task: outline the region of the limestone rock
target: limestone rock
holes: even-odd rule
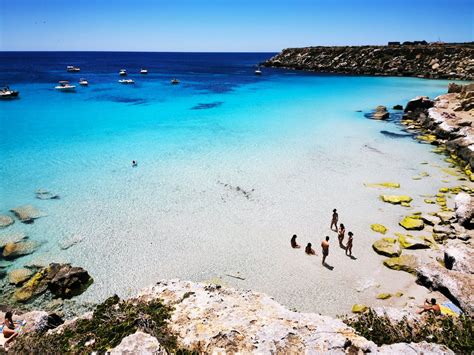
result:
[[[395,110],[403,110],[403,106],[398,104],[396,105],[394,105],[393,108]]]
[[[474,215],[474,202],[470,195],[464,192],[462,192],[455,196],[455,212],[458,223],[464,226],[467,226],[471,224],[471,220]]]
[[[33,274],[33,273],[30,269],[22,268],[20,269],[16,269],[11,271],[8,275],[9,281],[11,284],[20,285],[27,281],[29,279],[30,279]]]
[[[0,229],[5,228],[9,226],[14,223],[14,219],[12,217],[5,215],[0,215]]]
[[[26,206],[22,206],[12,209],[11,210],[21,222],[26,223],[32,223],[35,219],[46,216],[47,215],[40,211],[38,209],[31,205],[24,205]]]
[[[453,270],[449,270],[443,267],[436,262],[432,262],[421,266],[416,269],[417,282],[433,290],[438,290],[461,308],[469,316],[474,316],[474,294],[472,291],[474,288],[474,274],[469,273],[469,274]]]
[[[391,294],[387,293],[381,293],[377,295],[376,298],[379,299],[385,300],[391,298],[392,296]]]
[[[371,227],[372,230],[379,233],[384,234],[387,232],[387,228],[384,226],[380,224],[372,224]]]
[[[420,218],[413,218],[412,216],[408,216],[398,223],[398,224],[407,230],[422,230],[424,227],[424,223],[422,219]]]
[[[382,195],[379,197],[383,200],[382,201],[393,204],[410,203],[412,200],[412,198],[408,196],[404,195]]]
[[[60,197],[59,195],[47,190],[43,189],[37,189],[35,193],[37,199],[45,200],[52,199],[59,199]]]
[[[0,237],[0,249],[3,249],[7,244],[12,243],[17,243],[21,241],[23,241],[28,238],[27,237],[25,233],[19,232],[12,232],[14,233],[5,234],[1,234]]]
[[[432,226],[433,226],[437,225],[441,223],[441,219],[439,217],[430,215],[422,215],[421,218],[425,224]]]
[[[377,106],[373,114],[372,113],[372,118],[378,120],[383,120],[389,117],[389,113],[386,108],[387,107],[379,105],[381,106]]]
[[[33,253],[38,247],[38,243],[30,241],[22,241],[15,243],[8,243],[4,246],[2,255],[5,259],[9,260]]]
[[[381,255],[387,256],[389,257],[400,256],[401,252],[400,246],[397,244],[395,239],[391,238],[383,238],[373,243],[372,247],[373,247],[374,251]]]
[[[360,304],[354,304],[352,308],[352,313],[363,313],[368,310],[368,307],[364,305]]]
[[[444,251],[444,262],[447,269],[461,272],[466,273],[474,273],[474,252],[472,248],[467,248],[464,243],[460,243],[455,241],[451,242],[450,242]]]
[[[367,187],[372,187],[389,188],[400,188],[400,184],[399,183],[391,182],[384,182],[380,183],[365,183],[364,185]]]
[[[110,351],[110,355],[120,355],[122,354],[127,355],[137,354],[148,355],[164,355],[168,352],[162,347],[157,339],[149,334],[138,331],[137,332],[122,339],[121,343],[116,347]]]
[[[383,355],[383,354],[388,355],[400,354],[407,355],[439,354],[448,355],[454,355],[455,353],[445,346],[437,344],[425,342],[419,343],[400,343],[388,345],[384,345],[380,347],[377,353]]]
[[[395,234],[398,236],[398,241],[401,247],[405,249],[425,249],[430,248],[431,243],[427,242],[424,237],[415,237],[411,235],[406,235],[398,233]]]
[[[434,103],[434,102],[427,97],[425,96],[419,96],[409,101],[406,106],[404,111],[406,112],[410,111],[414,111],[418,109],[427,109],[433,107]]]
[[[383,264],[389,268],[395,270],[399,270],[408,272],[414,274],[416,273],[416,269],[418,265],[418,261],[416,257],[412,255],[402,255],[398,257],[392,257],[385,260],[384,260]]]

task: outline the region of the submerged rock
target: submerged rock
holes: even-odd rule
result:
[[[410,203],[412,200],[412,198],[406,195],[380,195],[381,200],[388,203],[395,204]]]
[[[383,238],[379,240],[375,242],[374,242],[372,246],[375,252],[379,253],[378,254],[390,257],[400,256],[401,254],[401,249],[399,245],[397,244],[395,239],[391,238]]]
[[[27,239],[27,235],[22,232],[15,232],[13,233],[6,234],[4,235],[0,235],[0,249],[3,249],[7,244],[12,243],[16,243],[24,240]]]
[[[16,269],[11,271],[8,275],[9,281],[11,284],[20,285],[27,281],[29,279],[30,279],[34,272],[29,269],[23,268],[19,269]]]
[[[398,224],[407,230],[420,230],[424,229],[424,223],[422,219],[420,218],[413,218],[412,216],[408,216],[398,223]]]
[[[59,199],[60,197],[59,195],[44,189],[37,189],[35,193],[37,199],[45,200],[52,199]]]
[[[5,259],[9,260],[33,253],[38,247],[38,243],[30,241],[22,241],[15,243],[8,243],[4,246],[2,255]]]
[[[31,205],[24,205],[26,206],[22,206],[12,209],[11,210],[21,222],[26,223],[32,223],[35,219],[46,216],[47,215],[43,213],[33,206]]]
[[[402,255],[398,257],[387,258],[389,259],[384,260],[383,264],[389,268],[394,270],[405,271],[414,274],[416,273],[416,269],[418,265],[418,261],[416,257],[412,255]]]
[[[59,247],[63,250],[64,250],[68,249],[84,240],[84,237],[83,237],[79,235],[74,235],[69,238],[65,239],[60,242],[59,243]]]
[[[9,226],[14,223],[14,219],[12,217],[5,215],[0,215],[0,229],[5,228]]]

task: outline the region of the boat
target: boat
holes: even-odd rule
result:
[[[126,76],[127,74],[126,70],[125,69],[121,69],[119,73],[120,76]]]
[[[74,92],[76,88],[76,86],[72,85],[70,85],[68,81],[59,81],[59,85],[56,86],[55,89],[60,91],[67,92]]]
[[[124,84],[133,84],[135,83],[134,80],[130,79],[122,79],[118,81],[119,83]]]
[[[255,70],[255,75],[262,75],[262,72],[259,67]]]
[[[148,74],[148,70],[146,69],[141,69],[140,72],[140,74]]]
[[[80,72],[80,68],[79,67],[71,66],[67,66],[67,72]]]
[[[86,79],[82,78],[79,80],[79,84],[82,86],[88,86],[88,81]]]
[[[2,99],[6,99],[17,98],[19,94],[19,91],[13,90],[12,90],[7,86],[3,87],[5,88],[0,89],[0,98]]]
[[[175,85],[180,83],[180,81],[178,79],[174,78],[171,80],[171,84]]]

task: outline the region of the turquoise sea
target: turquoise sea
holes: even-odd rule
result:
[[[396,287],[411,282],[410,276],[383,269],[381,258],[370,250],[376,236],[370,233],[370,223],[384,223],[393,228],[405,211],[378,201],[379,191],[369,191],[363,182],[396,181],[403,183],[401,191],[416,195],[435,192],[442,174],[437,168],[446,164],[430,151],[431,146],[419,144],[409,137],[394,138],[380,132],[402,133],[393,113],[394,120],[379,122],[367,119],[364,114],[381,104],[391,107],[419,95],[436,96],[446,91],[447,82],[412,78],[326,75],[264,68],[262,76],[254,76],[255,65],[274,54],[268,53],[56,53],[0,52],[0,82],[20,91],[20,99],[0,102],[0,214],[10,214],[9,209],[30,203],[48,215],[28,225],[18,222],[0,232],[0,236],[21,230],[42,245],[34,254],[15,260],[15,267],[34,261],[65,261],[86,268],[96,281],[78,300],[97,301],[114,293],[125,297],[162,278],[179,278],[197,281],[213,280],[227,285],[267,292],[288,307],[331,314],[347,311],[352,304],[373,296],[354,289],[369,279],[399,281]],[[320,267],[320,259],[289,248],[290,235],[298,233],[300,245],[311,241],[318,251],[323,236],[330,235],[329,225],[332,208],[339,208],[341,220],[355,235],[354,252],[358,259],[347,258],[334,242],[328,261],[335,270]],[[53,88],[60,79],[76,84],[82,76],[90,82],[88,87],[78,87],[75,93],[58,92]],[[34,193],[39,187],[60,194],[60,200],[37,200]],[[135,85],[118,84],[120,68],[126,68]],[[60,242],[75,237],[81,242],[66,250],[60,249]],[[424,168],[431,176],[420,182],[410,179]],[[66,73],[67,64],[81,67],[81,73]],[[181,80],[180,85],[170,85],[173,76]],[[149,75],[138,74],[141,67],[148,69]],[[138,161],[138,167],[131,168],[131,160]]]

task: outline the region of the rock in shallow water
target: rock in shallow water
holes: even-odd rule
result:
[[[0,235],[0,249],[2,249],[9,243],[16,243],[24,240],[27,239],[27,235],[22,232],[13,232],[15,233],[4,234]]]
[[[46,214],[38,210],[38,209],[31,205],[24,205],[26,206],[22,206],[12,209],[11,210],[21,222],[26,223],[32,223],[35,219],[46,216]]]
[[[33,253],[38,247],[38,243],[30,241],[23,241],[15,243],[8,243],[4,246],[2,255],[5,259],[9,260]]]
[[[59,195],[47,190],[43,189],[37,189],[35,193],[37,199],[45,200],[52,199],[59,199],[60,197]]]
[[[16,269],[11,271],[8,275],[9,281],[11,284],[20,285],[27,281],[29,279],[30,279],[33,274],[33,273],[30,269],[22,268],[20,269]]]
[[[3,228],[5,228],[9,226],[14,223],[14,219],[12,217],[5,215],[0,215],[0,229]]]

